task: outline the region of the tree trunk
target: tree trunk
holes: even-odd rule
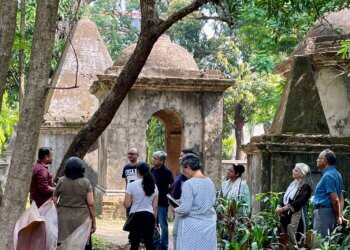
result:
[[[238,160],[244,160],[245,156],[245,153],[243,152],[242,145],[244,138],[243,132],[243,128],[245,124],[245,120],[243,115],[242,112],[243,106],[240,104],[236,104],[234,112],[235,112],[234,117],[235,130],[236,144],[236,155],[235,159]]]
[[[20,49],[19,52],[19,72],[20,76],[19,93],[19,109],[21,112],[24,97],[25,87],[25,58],[24,49]],[[25,0],[21,0],[21,8],[20,27],[20,43],[23,43],[25,36],[25,16],[26,6],[26,2]]]
[[[13,249],[12,235],[15,224],[17,220],[23,211],[28,197],[29,185],[31,180],[33,163],[34,163],[40,128],[42,122],[44,111],[46,97],[48,92],[49,74],[54,42],[56,22],[59,0],[39,0],[37,3],[36,17],[34,31],[28,80],[27,92],[23,104],[17,129],[17,135],[12,157],[4,197],[0,209],[0,245],[0,249]]]
[[[191,13],[210,0],[198,0],[170,16],[167,20],[161,21],[158,16],[155,0],[141,0],[141,32],[135,49],[131,56],[118,77],[116,83],[98,109],[85,126],[78,132],[63,159],[57,172],[56,177],[62,176],[64,171],[64,164],[69,157],[76,156],[83,158],[90,147],[96,141],[112,120],[119,107],[136,80],[144,65],[152,49],[154,44],[161,35],[173,24],[187,15]]]
[[[0,113],[2,109],[2,101],[6,86],[6,82],[9,65],[10,57],[13,44],[16,26],[16,20],[18,4],[18,0],[8,0],[4,1],[1,1],[0,12]]]

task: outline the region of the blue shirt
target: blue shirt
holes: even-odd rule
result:
[[[185,175],[181,172],[180,173],[176,178],[174,182],[173,187],[172,197],[175,199],[180,199],[181,197],[182,189],[182,185],[187,179]]]
[[[336,170],[335,166],[329,166],[322,171],[322,176],[316,187],[315,192],[314,199],[313,201],[314,205],[319,205],[331,208],[332,206],[331,199],[330,201],[329,194],[332,193],[336,193],[339,199],[341,194],[343,185],[342,180],[340,173]]]

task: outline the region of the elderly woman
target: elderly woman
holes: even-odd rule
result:
[[[180,206],[174,209],[176,214],[179,218],[179,224],[176,247],[177,250],[188,250],[192,249],[211,250],[217,249],[216,222],[216,214],[213,206],[216,198],[216,191],[215,186],[211,179],[203,175],[200,168],[200,161],[197,155],[191,154],[185,154],[181,160],[181,164],[183,167],[183,172],[188,179],[183,185],[182,189],[181,202]]]
[[[292,173],[294,181],[289,185],[286,191],[282,201],[275,211],[280,215],[281,229],[281,242],[285,244],[289,236],[294,243],[294,235],[291,233],[295,234],[295,238],[298,242],[301,238],[301,234],[303,234],[306,232],[306,228],[307,208],[312,191],[310,174],[310,170],[309,166],[303,163],[296,163]]]
[[[227,169],[227,180],[221,183],[221,188],[221,192],[220,190],[221,195],[224,199],[229,200],[235,199],[236,201],[241,203],[242,207],[239,211],[242,216],[248,216],[250,209],[250,193],[249,188],[246,182],[242,179],[242,175],[245,171],[245,166],[238,164],[238,165],[234,164]]]
[[[58,244],[60,244],[81,225],[85,222],[87,218],[91,218],[92,224],[91,233],[94,233],[96,229],[95,213],[93,193],[93,189],[88,179],[84,178],[85,164],[79,157],[70,157],[65,165],[65,175],[59,179],[58,183],[53,195],[53,200],[57,207],[58,219]]]
[[[124,205],[126,209],[131,207],[129,216],[132,216],[131,228],[129,237],[131,245],[130,250],[137,250],[140,244],[141,238],[143,239],[147,250],[151,249],[155,249],[153,243],[153,235],[155,224],[155,219],[157,215],[158,196],[158,192],[153,175],[150,172],[149,164],[141,162],[136,165],[138,179],[129,184],[125,192]]]

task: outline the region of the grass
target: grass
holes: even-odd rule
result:
[[[95,250],[101,250],[109,248],[111,245],[111,243],[104,239],[98,236],[94,235],[92,235],[92,249]]]

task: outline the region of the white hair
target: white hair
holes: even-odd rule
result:
[[[295,168],[297,168],[304,174],[302,175],[306,175],[310,173],[311,172],[310,168],[307,164],[303,163],[296,163],[295,166]]]
[[[167,153],[163,151],[157,151],[153,153],[153,158],[154,156],[158,158],[162,161],[164,162],[165,161],[167,157]]]

